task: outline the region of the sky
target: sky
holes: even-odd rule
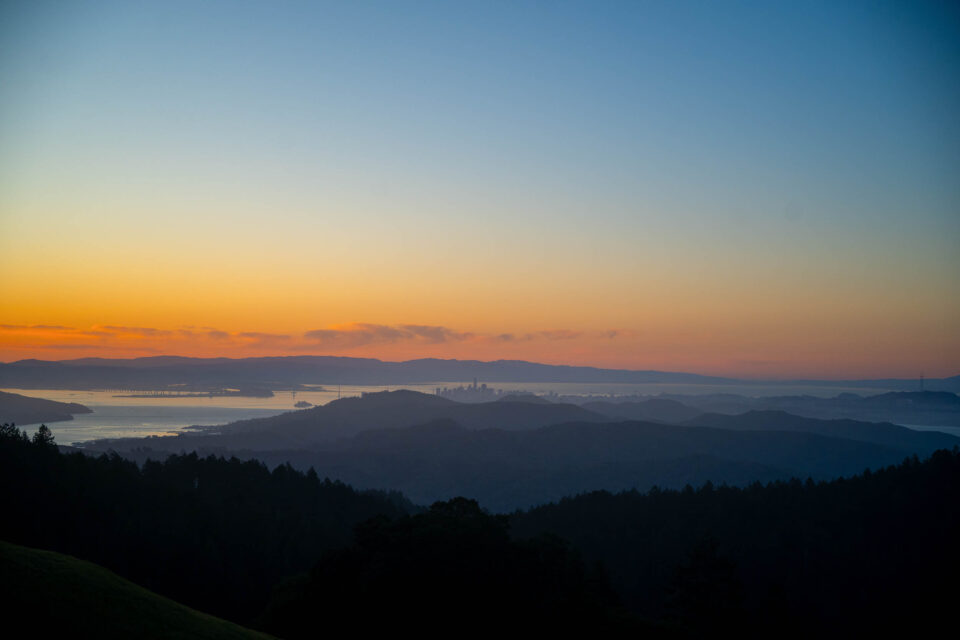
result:
[[[960,374],[960,9],[950,2],[113,2],[11,1],[0,6],[0,361],[158,355],[229,356],[332,354],[399,360],[422,357],[531,360],[550,363],[683,371],[754,378],[934,377]]]

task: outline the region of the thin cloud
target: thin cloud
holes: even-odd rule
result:
[[[446,327],[426,325],[401,325],[395,326],[366,323],[349,323],[342,325],[336,325],[326,329],[311,330],[305,333],[304,337],[322,346],[343,347],[356,347],[371,344],[385,344],[401,342],[419,342],[433,344],[467,340],[473,337],[473,334],[455,331]]]
[[[148,327],[137,327],[109,325],[96,326],[93,328],[117,334],[138,335],[149,337],[158,336],[168,336],[174,333],[169,330],[165,330]]]
[[[452,341],[462,341],[474,338],[474,334],[467,332],[460,332],[441,326],[417,325],[402,325],[401,329],[427,341],[433,343],[440,343]]]
[[[601,332],[598,336],[609,339],[628,338],[636,337],[640,335],[639,331],[628,329],[612,329]]]
[[[102,351],[106,350],[117,351],[118,347],[106,344],[86,343],[49,343],[45,344],[34,344],[16,345],[9,347],[18,350],[79,350]],[[133,347],[119,347],[120,350],[134,352],[162,353],[162,350],[150,347],[142,346],[137,346]]]
[[[248,348],[264,349],[275,348],[283,348],[287,347],[291,340],[291,336],[284,334],[276,334],[261,332],[239,332],[229,336],[240,341],[241,346]]]
[[[287,340],[291,338],[291,336],[284,334],[276,334],[260,332],[240,332],[234,335],[239,337],[260,340]]]
[[[561,329],[554,330],[544,330],[539,332],[539,335],[549,340],[566,340],[575,339],[581,336],[583,332]]]
[[[548,329],[519,333],[480,333],[460,330],[443,325],[401,324],[392,325],[360,322],[351,322],[308,331],[298,335],[252,331],[228,331],[209,326],[181,325],[174,329],[151,327],[107,324],[78,328],[55,325],[24,325],[2,324],[0,330],[5,334],[4,342],[15,340],[14,336],[32,336],[38,341],[47,344],[7,345],[11,349],[73,350],[88,349],[128,351],[135,350],[147,353],[216,352],[271,351],[277,353],[339,351],[381,345],[393,345],[429,349],[445,345],[517,345],[530,342],[563,341],[621,335],[619,329],[608,332],[587,332],[565,329]]]
[[[73,327],[57,325],[44,325],[40,324],[32,325],[22,325],[0,324],[0,330],[11,331],[53,331],[57,332],[70,331],[74,331]]]
[[[560,329],[545,330],[518,335],[513,333],[483,334],[456,330],[445,326],[404,324],[400,325],[387,325],[368,323],[349,323],[309,331],[304,334],[305,338],[320,346],[331,348],[352,348],[375,344],[391,344],[404,342],[426,344],[436,344],[466,342],[488,342],[505,343],[524,342],[534,340],[570,340],[582,337],[583,333],[579,331]]]

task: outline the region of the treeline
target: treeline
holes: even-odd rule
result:
[[[486,514],[473,499],[459,498],[433,504],[427,512],[393,520],[380,517],[357,526],[352,546],[326,554],[310,573],[290,580],[280,588],[258,626],[281,637],[294,640],[320,637],[319,627],[333,636],[390,637],[401,627],[427,637],[502,636],[570,634],[598,637],[660,630],[644,624],[621,608],[599,569],[588,570],[577,553],[556,536],[544,535],[525,540],[510,539],[508,517]]]
[[[141,467],[116,455],[87,456],[81,453],[61,454],[45,426],[31,439],[10,424],[0,428],[0,539],[37,548],[53,550],[95,562],[149,589],[199,610],[246,623],[265,609],[274,586],[286,577],[309,570],[325,552],[351,543],[353,526],[375,516],[398,517],[405,513],[405,503],[399,494],[361,493],[341,483],[320,479],[314,471],[299,472],[284,464],[271,471],[261,462],[174,454],[162,462],[148,461]]]
[[[631,611],[648,619],[659,620],[697,635],[723,630],[750,635],[812,635],[826,631],[862,636],[866,630],[880,631],[898,628],[914,632],[941,624],[952,626],[960,558],[960,451],[939,450],[923,462],[912,456],[899,465],[845,479],[817,483],[797,480],[738,488],[706,486],[685,490],[586,494],[512,515],[512,534],[521,538],[549,532],[570,541],[588,563],[602,563],[614,588]]]
[[[473,500],[455,499],[420,512],[398,495],[365,493],[282,465],[270,472],[262,463],[182,454],[138,466],[119,457],[60,453],[46,430],[31,439],[13,427],[0,427],[0,539],[60,551],[99,563],[148,588],[197,608],[289,638],[311,637],[325,631],[387,633],[402,619],[422,630],[620,631],[789,636],[822,633],[859,635],[898,628],[914,632],[950,620],[960,560],[960,451],[954,449],[854,477],[819,483],[798,480],[737,488],[706,486],[684,490],[585,494],[507,517],[488,515]]]

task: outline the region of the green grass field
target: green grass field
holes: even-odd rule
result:
[[[271,637],[189,608],[138,586],[97,565],[58,553],[28,548],[0,541],[0,601],[8,616],[4,625],[6,629],[21,628],[22,637],[38,637],[168,639],[267,639]]]

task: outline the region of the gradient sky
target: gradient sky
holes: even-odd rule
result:
[[[960,372],[960,9],[952,2],[124,2],[3,2],[0,10],[0,360],[97,356],[338,354],[400,359],[418,357],[499,358],[762,377],[941,376]]]

